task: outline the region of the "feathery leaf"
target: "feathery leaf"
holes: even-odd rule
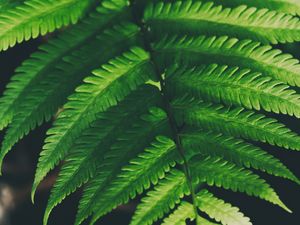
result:
[[[84,79],[85,84],[79,86],[74,94],[69,97],[69,101],[64,105],[64,111],[60,113],[52,128],[47,132],[48,136],[46,140],[40,157],[32,190],[33,196],[37,186],[45,176],[66,154],[74,141],[89,124],[94,121],[97,113],[102,112],[111,106],[115,105],[120,101],[138,86],[153,78],[153,72],[152,67],[149,63],[149,54],[142,49],[134,46],[130,51],[125,53],[121,56],[114,59],[100,69],[93,71],[94,74]]]
[[[246,5],[255,7],[260,8],[266,8],[283,12],[288,13],[293,15],[298,14],[299,16],[300,12],[300,2],[297,0],[262,0],[264,1],[258,0],[214,0],[217,4],[221,3],[223,5],[227,6],[232,7],[244,4]]]
[[[277,44],[279,42],[284,43],[298,41],[300,40],[300,23],[299,18],[279,12],[266,9],[259,9],[243,5],[233,8],[224,8],[221,6],[215,6],[213,2],[206,3],[199,1],[185,0],[187,1],[176,1],[171,3],[167,2],[161,2],[154,4],[150,4],[146,9],[144,17],[147,24],[151,27],[152,33],[159,36],[166,31],[176,33],[185,32],[194,34],[198,33],[213,35],[229,35],[233,37],[244,38],[249,38],[267,43]]]
[[[241,213],[237,207],[233,207],[232,205],[221,200],[215,197],[210,193],[206,190],[201,190],[197,195],[197,204],[200,210],[206,213],[213,219],[225,225],[252,225],[249,218],[244,216],[243,213]]]
[[[74,63],[79,65],[85,62],[85,67],[91,68],[88,72],[95,66],[86,66],[87,62],[83,61],[81,57],[77,60],[78,56],[89,57],[95,55],[95,46],[101,53],[101,57],[98,57],[103,63],[113,57],[113,53],[121,54],[122,48],[116,52],[116,48],[109,48],[112,53],[104,54],[106,47],[111,43],[115,44],[119,40],[126,46],[124,38],[118,38],[119,35],[126,34],[126,26],[122,27],[114,27],[120,33],[116,33],[108,30],[101,36],[103,30],[123,12],[125,6],[122,0],[106,0],[97,8],[96,12],[91,13],[88,17],[81,22],[70,28],[54,38],[50,38],[48,42],[40,46],[38,51],[32,54],[30,58],[24,61],[22,65],[16,69],[16,73],[8,84],[3,96],[0,100],[0,130],[6,127],[13,117],[15,115],[23,111],[21,104],[25,106],[29,105],[33,98],[39,99],[29,106],[31,108],[36,105],[39,105],[40,97],[46,90],[53,89],[54,84],[66,84],[59,91],[55,90],[56,93],[66,89],[72,91],[79,84],[70,85],[75,82],[64,82],[65,77],[72,77],[69,79],[81,81],[84,73],[74,77],[74,69],[70,71],[68,65],[71,62],[67,62],[63,59],[69,58],[69,61],[74,60]],[[59,97],[51,99],[51,105],[38,110],[40,114],[45,115],[36,117],[49,119],[70,93],[65,96],[61,92]],[[128,31],[138,30],[138,28],[133,26],[127,26]],[[114,7],[106,2],[117,1],[118,3]],[[93,52],[87,51],[87,46],[92,46]],[[43,123],[35,117],[37,124]],[[97,60],[97,66],[102,62]],[[81,51],[82,46],[86,47]],[[25,117],[26,113],[20,117]],[[37,91],[39,94],[35,96]]]
[[[138,120],[142,113],[146,113],[147,109],[156,105],[159,105],[160,97],[157,89],[150,86],[142,86],[128,96],[116,106],[112,107],[108,111],[99,113],[96,117],[96,121],[92,123],[91,127],[85,130],[70,149],[70,153],[66,156],[64,165],[63,165],[49,198],[47,207],[44,218],[45,225],[53,208],[63,200],[68,195],[74,191],[84,183],[88,181],[96,174],[97,166],[100,162],[104,161],[103,157],[117,139],[117,138],[121,136],[127,128],[131,125],[132,121]]]
[[[247,69],[241,70],[236,67],[221,66],[214,64],[207,66],[202,66],[189,69],[181,68],[175,72],[172,70],[167,87],[172,94],[172,96],[181,95],[188,93],[194,95],[206,100],[218,103],[224,103],[228,105],[233,105],[242,106],[248,109],[253,109],[258,110],[262,109],[268,112],[273,112],[279,114],[285,114],[299,118],[300,118],[300,95],[286,85],[280,82],[265,76],[263,76],[259,73],[254,73]]]
[[[165,218],[163,223],[161,224],[164,225],[186,225],[186,220],[188,219],[193,220],[195,219],[195,215],[193,205],[190,204],[190,203],[183,201],[182,201],[178,207],[169,217]],[[208,224],[201,223],[201,224],[206,225]]]
[[[249,68],[254,72],[258,72],[293,86],[300,86],[300,66],[299,61],[289,54],[283,54],[281,50],[275,49],[269,45],[262,45],[261,43],[250,40],[239,40],[235,38],[231,38],[227,36],[218,37],[214,36],[210,37],[204,36],[172,36],[168,35],[152,45],[154,50],[156,62],[164,68],[165,65],[170,65],[174,64],[174,61],[183,65],[189,64],[194,65],[208,64],[215,63],[233,66],[237,66],[241,68]]]
[[[62,0],[58,1],[54,0],[28,0],[14,8],[9,8],[8,10],[1,12],[0,17],[0,51],[8,49],[9,47],[13,47],[16,43],[20,43],[28,40],[32,38],[36,38],[40,35],[44,35],[57,29],[70,24],[75,24],[79,18],[83,16],[86,10],[92,5],[93,1],[85,0]]]
[[[107,189],[98,200],[95,207],[92,223],[97,221],[100,217],[110,211],[118,205],[127,203],[130,198],[135,198],[137,194],[141,194],[145,190],[149,188],[151,184],[157,184],[158,180],[165,176],[165,172],[169,171],[171,167],[175,166],[175,161],[181,160],[174,142],[169,138],[162,136],[158,136],[154,142],[152,142],[151,147],[145,149],[145,152],[140,154],[137,158],[131,160],[129,165],[122,168],[122,172],[118,176],[106,189]]]
[[[146,197],[143,198],[141,203],[139,204],[130,224],[131,225],[149,225],[161,218],[172,209],[174,208],[176,204],[180,202],[180,199],[184,197],[184,195],[189,195],[190,193],[189,189],[186,182],[186,178],[183,172],[173,169],[170,173],[166,178],[162,180],[156,185],[152,191],[148,192]]]
[[[166,114],[162,109],[155,107],[150,109],[148,114],[142,116],[140,120],[135,123],[112,145],[110,149],[103,157],[103,164],[99,164],[96,176],[89,183],[80,202],[75,225],[81,224],[83,220],[94,212],[99,206],[98,202],[100,201],[107,189],[122,171],[122,168],[127,165],[129,161],[136,157],[140,153],[153,141],[156,136],[163,135],[169,136],[170,131],[168,126]],[[112,202],[112,199],[108,200]],[[109,191],[106,193],[110,194]]]
[[[3,158],[16,142],[34,128],[42,123],[45,118],[47,122],[56,111],[58,107],[64,102],[67,97],[82,80],[82,78],[92,70],[98,67],[99,63],[103,63],[110,59],[114,56],[114,53],[119,53],[120,49],[111,47],[122,43],[124,47],[136,41],[135,37],[138,31],[137,26],[130,24],[123,24],[121,25],[117,25],[112,29],[104,31],[104,33],[79,50],[74,52],[67,60],[57,65],[62,69],[57,69],[53,70],[38,83],[28,86],[27,91],[28,95],[21,98],[22,102],[17,101],[18,105],[13,106],[18,112],[13,118],[12,122],[9,127],[4,138],[0,155],[0,162],[2,162]],[[88,56],[92,53],[99,40],[101,44],[107,43],[102,49],[99,46],[99,52],[92,54],[91,58]],[[108,54],[103,54],[101,50],[106,51],[109,49]],[[134,36],[133,40],[129,37]],[[90,58],[87,62],[86,57]]]
[[[218,133],[208,132],[203,130],[197,129],[191,129],[182,132],[181,136],[184,149],[188,149],[192,152],[187,152],[186,154],[191,156],[199,153],[211,156],[216,156],[232,162],[239,166],[243,166],[247,168],[251,167],[268,173],[274,175],[289,179],[296,182],[300,184],[299,179],[284,165],[276,158],[260,148],[248,143],[241,139],[238,139]]]
[[[204,129],[214,131],[218,133],[222,133],[226,135],[230,135],[238,138],[240,137],[251,140],[258,141],[294,150],[300,150],[300,137],[289,129],[283,124],[274,119],[265,116],[261,114],[238,107],[227,107],[204,102],[200,100],[193,100],[184,98],[182,99],[178,99],[173,102],[173,107],[179,120],[183,120],[188,124],[192,126],[198,126]]]
[[[275,191],[262,179],[257,175],[253,174],[251,171],[242,169],[238,167],[233,164],[216,157],[203,157],[202,155],[198,155],[193,157],[190,161],[190,166],[194,180],[195,184],[205,182],[210,186],[214,185],[218,187],[222,187],[225,189],[230,189],[235,192],[237,191],[245,193],[250,196],[255,196],[270,202],[281,207],[287,211],[291,212],[284,204],[279,198]]]

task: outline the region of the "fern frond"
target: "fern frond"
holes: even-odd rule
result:
[[[236,66],[243,68],[248,68],[255,72],[259,72],[265,75],[270,76],[283,82],[293,86],[300,86],[300,66],[299,61],[289,54],[283,54],[281,50],[271,48],[273,47],[249,40],[239,40],[235,38],[231,38],[227,36],[218,37],[214,36],[210,37],[204,36],[199,36],[195,37],[191,36],[172,36],[168,35],[151,45],[154,49],[156,62],[163,67],[166,65],[172,65],[174,61],[182,63],[184,65],[189,64],[196,65],[216,63],[225,65]]]
[[[216,197],[203,187],[214,186],[260,198],[291,212],[270,185],[254,172],[261,172],[291,180],[300,184],[300,180],[278,159],[260,147],[260,142],[300,152],[300,136],[280,121],[294,122],[300,118],[300,61],[281,50],[289,47],[277,45],[276,49],[270,44],[276,44],[300,41],[300,3],[296,0],[145,0],[141,1],[113,0],[0,0],[0,53],[17,44],[68,26],[42,40],[43,44],[17,69],[0,100],[0,131],[7,128],[0,151],[0,167],[5,156],[18,141],[38,126],[54,118],[53,126],[49,130],[38,162],[31,195],[33,201],[38,186],[51,170],[61,162],[60,172],[52,189],[42,223],[47,225],[49,217],[54,208],[72,193],[84,186],[74,225],[80,225],[88,219],[91,225],[120,205],[125,204],[139,195],[144,195],[131,221],[130,225],[149,225],[159,223],[166,225],[184,225],[190,222],[203,225],[251,225],[250,220],[236,207]]]
[[[282,12],[294,15],[296,14],[300,15],[300,2],[297,0],[262,0],[264,1],[258,0],[213,0],[218,4],[223,4],[221,5],[232,7],[242,5],[246,5],[255,7],[260,8],[267,8],[272,10],[276,10]]]
[[[91,224],[97,221],[102,216],[120,204],[126,204],[130,198],[135,198],[137,194],[141,194],[145,190],[149,188],[151,184],[157,184],[158,180],[165,177],[165,173],[169,171],[171,167],[175,166],[175,162],[181,159],[180,158],[175,143],[169,138],[162,136],[158,136],[155,141],[151,145],[151,147],[145,149],[145,152],[140,154],[137,158],[131,160],[129,165],[122,168],[122,171],[111,185],[106,188],[107,189],[98,200],[94,210],[95,212]]]
[[[216,157],[203,157],[202,155],[198,155],[193,157],[190,161],[190,167],[192,172],[192,176],[195,184],[206,182],[210,186],[214,185],[226,189],[230,189],[235,192],[237,191],[245,193],[250,196],[255,196],[279,206],[286,210],[286,211],[291,212],[284,204],[279,198],[275,191],[262,179],[248,170],[245,170],[236,166],[233,164]]]
[[[153,107],[159,104],[160,97],[157,89],[147,85],[139,88],[128,96],[116,106],[111,108],[107,111],[101,113],[96,116],[96,121],[91,124],[91,127],[85,130],[70,149],[70,153],[66,156],[64,164],[49,197],[48,203],[44,218],[45,225],[53,208],[63,200],[68,195],[74,191],[84,183],[88,181],[96,174],[97,166],[99,163],[103,161],[103,157],[113,144],[124,132],[131,124],[134,121],[138,120],[141,115],[145,113],[149,107]]]
[[[66,60],[58,64],[59,68],[49,71],[45,74],[40,74],[45,76],[38,83],[34,82],[22,90],[27,91],[27,95],[19,98],[14,104],[18,103],[18,105],[12,105],[17,112],[12,121],[7,131],[2,144],[2,149],[0,153],[0,162],[2,162],[3,158],[16,142],[34,128],[45,120],[49,120],[54,113],[56,112],[58,107],[63,104],[68,95],[72,93],[75,87],[81,82],[83,77],[90,73],[91,70],[97,68],[99,64],[105,62],[113,57],[115,53],[119,53],[122,49],[117,48],[117,44],[123,44],[125,49],[126,46],[136,42],[136,35],[138,31],[137,27],[135,25],[124,23],[126,24],[116,25],[113,29],[105,30],[104,33],[92,40],[82,48],[72,53],[72,55],[63,59]],[[99,46],[99,52],[94,53],[95,46]],[[106,55],[101,51],[106,51],[109,50]],[[90,60],[86,60],[87,56]],[[98,45],[104,46],[102,48]]]
[[[184,149],[189,149],[190,153],[187,152],[187,155],[193,155],[199,153],[211,156],[213,157],[216,156],[232,162],[239,166],[243,166],[247,168],[251,167],[268,173],[274,175],[289,179],[300,184],[299,179],[284,165],[276,158],[260,148],[248,143],[241,139],[238,139],[218,133],[209,132],[202,130],[187,130],[182,132],[181,136]]]
[[[230,105],[242,106],[248,109],[253,109],[258,110],[263,109],[268,112],[273,112],[279,114],[286,114],[300,118],[300,95],[286,85],[270,78],[246,69],[241,70],[236,67],[221,66],[214,64],[207,66],[202,66],[189,69],[182,68],[174,72],[175,71],[170,72],[168,87],[169,91],[174,95],[182,95],[186,93],[190,93],[203,99],[218,103],[224,103]]]
[[[222,133],[226,135],[230,135],[238,138],[240,137],[251,140],[258,141],[294,150],[300,150],[300,137],[285,126],[284,124],[280,123],[276,120],[257,113],[253,111],[246,110],[240,107],[227,107],[220,105],[216,105],[197,100],[191,100],[188,96],[188,99],[178,99],[173,102],[173,107],[177,115],[179,120],[183,120],[188,124],[192,126],[198,126],[204,129],[214,131],[218,133]]]
[[[148,192],[146,197],[143,198],[141,203],[139,204],[130,224],[131,225],[150,225],[154,222],[161,218],[172,209],[174,208],[176,204],[180,202],[180,199],[184,197],[184,195],[189,195],[190,193],[189,189],[186,182],[186,178],[183,172],[178,170],[174,169],[167,176],[156,185],[152,191]]]
[[[134,46],[130,51],[125,53],[121,56],[114,59],[100,69],[93,71],[93,75],[84,79],[85,84],[79,86],[74,94],[69,97],[69,101],[64,105],[64,111],[58,117],[53,127],[47,132],[48,136],[45,142],[38,165],[32,191],[33,195],[40,182],[45,176],[58,162],[68,151],[75,139],[80,136],[81,132],[88,127],[91,122],[95,120],[95,115],[100,112],[104,111],[111,106],[115,105],[133,90],[153,77],[153,70],[151,64],[149,64],[149,54],[142,49]]]
[[[69,24],[75,24],[79,18],[83,16],[85,12],[93,2],[88,0],[62,0],[58,1],[54,0],[48,0],[44,1],[38,0],[29,0],[14,8],[11,8],[1,13],[0,18],[0,51],[8,49],[9,47],[13,47],[16,43],[20,43],[39,36],[55,30]]]
[[[20,104],[30,101],[38,91],[40,96],[47,90],[52,89],[55,84],[59,83],[72,84],[72,82],[64,82],[62,79],[69,76],[65,76],[70,73],[68,66],[64,67],[69,63],[64,61],[64,58],[70,58],[77,61],[79,65],[87,60],[78,59],[74,59],[74,55],[78,56],[83,55],[83,58],[94,56],[96,45],[102,56],[97,58],[103,59],[102,64],[114,56],[107,53],[108,58],[102,54],[109,43],[117,42],[119,39],[126,46],[125,40],[117,38],[122,34],[126,27],[115,27],[120,32],[118,35],[112,31],[109,37],[102,35],[95,45],[89,48],[93,48],[93,52],[80,51],[81,46],[90,46],[92,40],[97,40],[97,38],[110,23],[123,12],[125,6],[121,4],[122,0],[106,0],[97,8],[97,12],[93,12],[85,19],[56,37],[51,39],[45,44],[39,47],[38,51],[32,54],[30,58],[24,61],[22,65],[16,69],[16,73],[8,84],[3,96],[0,100],[0,128],[1,130],[8,125],[14,115],[21,111]],[[49,112],[46,110],[52,107],[43,107],[39,113],[43,114],[46,119],[52,116],[60,105],[64,103],[66,96],[64,97],[61,92],[61,96],[50,102],[53,109]],[[82,80],[83,73],[77,77],[71,76],[71,80]],[[78,84],[73,87],[63,86],[61,90],[70,89],[73,91]],[[39,103],[34,102],[30,107],[31,108]],[[112,5],[107,3],[112,1],[117,1]],[[37,124],[43,123],[35,118]],[[63,68],[64,72],[56,67]],[[74,75],[74,70],[71,70],[71,74]],[[97,64],[97,66],[101,63],[101,59]],[[115,50],[114,48],[110,48],[110,51]],[[108,30],[105,35],[109,35]],[[121,52],[116,53],[121,55]],[[130,30],[128,25],[128,32]],[[134,27],[130,29],[133,31]],[[138,30],[137,26],[135,29]]]
[[[195,214],[194,210],[193,205],[185,201],[182,201],[178,207],[173,213],[168,216],[170,217],[165,218],[162,224],[163,225],[186,225],[186,220],[188,219],[192,221],[195,219]],[[202,225],[218,225],[215,223],[213,223],[199,216],[198,217],[197,221]]]
[[[83,220],[97,210],[99,206],[98,202],[103,198],[104,193],[110,194],[107,188],[118,178],[117,176],[122,172],[122,168],[127,165],[129,161],[136,157],[140,153],[155,139],[155,137],[160,135],[169,136],[170,131],[169,130],[166,114],[162,109],[154,107],[150,109],[148,114],[142,116],[140,120],[132,125],[132,127],[128,130],[112,145],[110,149],[103,157],[103,164],[99,164],[97,171],[97,175],[89,183],[79,204],[79,208],[75,224],[81,224]],[[125,198],[128,198],[127,194]],[[111,198],[109,201],[113,201]],[[116,207],[114,205],[110,207]]]
[[[175,33],[186,32],[195,34],[198,33],[213,35],[229,35],[233,37],[254,39],[266,43],[273,43],[273,44],[298,41],[300,40],[299,34],[300,32],[300,22],[298,18],[282,13],[265,9],[259,9],[248,7],[244,5],[232,9],[230,8],[224,8],[221,6],[215,6],[213,2],[204,3],[199,1],[186,0],[188,1],[176,1],[172,3],[168,3],[160,2],[156,4],[150,4],[146,9],[144,16],[144,18],[148,25],[154,30],[154,34],[159,36],[161,31],[165,34],[165,31]]]
[[[199,208],[199,209],[207,214],[213,219],[225,225],[252,225],[249,218],[244,216],[244,214],[240,212],[238,208],[234,207],[230,204],[229,203],[225,203],[224,201],[217,198],[210,193],[206,190],[201,190],[197,195],[197,204]]]
[[[161,224],[164,225],[186,225],[186,221],[187,219],[194,220],[195,218],[195,214],[194,210],[193,205],[187,202],[183,201],[182,201],[178,207],[173,213],[168,216],[170,217],[165,218],[163,223]],[[204,223],[202,223],[200,224],[206,225],[208,225]]]

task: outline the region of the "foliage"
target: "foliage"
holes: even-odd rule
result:
[[[300,41],[300,3],[292,0],[227,0],[210,2],[205,0],[166,1],[146,0],[141,1],[111,0],[94,1],[84,0],[37,0],[15,1],[5,0],[0,3],[0,51],[4,51],[18,43],[50,33],[45,43],[17,68],[0,100],[0,129],[6,131],[0,154],[0,163],[18,141],[38,126],[54,118],[53,125],[48,131],[44,146],[38,163],[32,191],[32,201],[40,182],[62,161],[61,169],[48,201],[44,219],[46,225],[52,210],[74,191],[83,186],[84,190],[79,205],[75,225],[81,224],[90,217],[93,224],[115,208],[145,193],[130,224],[149,225],[159,221],[166,225],[183,225],[188,220],[205,225],[221,223],[225,225],[248,225],[253,223],[238,208],[214,196],[206,189],[211,185],[260,198],[290,211],[267,181],[257,175],[257,170],[299,183],[299,179],[278,159],[257,144],[261,142],[289,150],[300,151],[300,136],[285,124],[281,116],[300,118],[300,96],[297,91],[300,85],[300,64],[298,60],[276,48],[274,44]]]

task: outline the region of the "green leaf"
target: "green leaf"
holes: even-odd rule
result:
[[[172,3],[168,3],[160,2],[156,4],[150,4],[146,9],[144,16],[145,21],[148,24],[155,35],[159,36],[167,31],[174,33],[181,33],[181,32],[197,34],[202,33],[212,35],[229,35],[233,37],[244,38],[249,38],[267,43],[277,44],[279,42],[284,43],[298,41],[300,40],[300,22],[298,18],[290,15],[266,9],[258,9],[241,5],[235,8],[224,8],[221,6],[214,6],[213,2],[204,3],[200,1],[185,0],[187,1],[176,1]]]
[[[28,40],[32,38],[36,38],[40,35],[44,35],[49,32],[53,32],[54,30],[70,24],[75,24],[79,18],[83,16],[86,10],[92,5],[93,1],[85,0],[62,0],[58,1],[54,0],[49,0],[45,1],[41,0],[29,0],[17,6],[1,12],[0,19],[0,50],[6,50],[10,47],[13,47],[16,43],[20,43]]]
[[[90,123],[94,121],[97,113],[102,112],[115,105],[140,85],[153,78],[153,72],[151,64],[149,64],[149,54],[142,49],[134,46],[130,51],[125,53],[121,56],[111,60],[108,64],[104,65],[100,69],[93,71],[93,75],[89,76],[83,80],[85,83],[77,88],[75,93],[69,97],[69,101],[65,104],[64,109],[59,115],[52,128],[47,133],[47,138],[40,157],[32,190],[32,197],[38,185],[48,172],[66,155],[75,139],[79,137],[82,131],[89,126]]]
[[[192,221],[195,219],[195,214],[194,210],[193,205],[185,201],[181,201],[181,202],[177,209],[168,216],[170,217],[165,218],[162,224],[163,225],[186,225],[186,220],[188,219]],[[203,218],[198,215],[197,221],[202,225],[218,225],[215,223],[213,223]]]
[[[220,3],[223,5],[232,7],[234,6],[243,5],[241,4],[260,8],[266,8],[274,10],[276,10],[294,15],[296,14],[300,15],[300,2],[296,0],[262,0],[264,1],[258,0],[214,0],[217,4]]]
[[[148,192],[146,197],[143,198],[141,203],[139,204],[130,224],[131,225],[150,225],[154,222],[161,218],[172,209],[181,201],[179,200],[185,196],[183,195],[189,195],[190,193],[189,189],[186,182],[186,178],[183,172],[174,169],[170,171],[170,175],[167,175],[165,179],[161,180],[154,188],[154,190]]]
[[[171,167],[175,166],[175,162],[181,159],[180,158],[175,143],[169,138],[162,136],[158,136],[154,142],[152,142],[151,147],[146,148],[144,153],[139,154],[137,158],[130,160],[130,164],[122,168],[122,171],[114,181],[110,184],[99,198],[96,204],[92,221],[92,224],[98,220],[102,216],[109,212],[114,208],[119,205],[127,203],[129,199],[135,198],[137,194],[141,194],[153,184],[157,184],[158,180],[165,177],[165,173],[169,171]]]
[[[255,196],[270,202],[281,207],[286,211],[291,212],[284,204],[279,198],[275,191],[262,179],[257,175],[253,174],[251,171],[240,168],[231,163],[216,157],[203,157],[201,154],[190,159],[190,167],[193,175],[191,175],[194,179],[194,183],[197,184],[204,182],[211,186],[214,185],[226,189],[230,189],[235,192],[243,192],[250,196]]]
[[[2,144],[2,149],[0,153],[0,163],[6,154],[18,140],[28,133],[37,126],[43,123],[44,120],[48,121],[65,101],[68,95],[72,93],[77,85],[82,82],[83,77],[90,73],[90,71],[98,67],[99,63],[103,63],[112,58],[116,52],[117,53],[123,49],[115,48],[119,45],[127,46],[131,43],[135,43],[138,30],[136,26],[131,24],[123,24],[121,25],[116,25],[113,29],[105,30],[104,33],[92,40],[82,48],[73,52],[69,57],[65,57],[63,61],[56,64],[56,69],[38,75],[44,75],[43,80],[40,76],[38,84],[34,81],[25,88],[20,94],[25,90],[28,94],[19,98],[12,104],[8,106],[7,110],[13,109],[17,111],[7,131]],[[99,52],[93,53],[96,46],[99,46]],[[9,99],[6,98],[6,103],[10,104]],[[107,51],[106,55],[101,51]],[[87,62],[86,58],[90,58]],[[134,35],[134,38],[129,38]]]
[[[191,156],[199,153],[207,155],[214,157],[215,156],[219,157],[236,164],[239,166],[243,166],[247,168],[253,168],[274,175],[289,179],[295,182],[300,184],[299,179],[283,164],[276,158],[270,154],[260,148],[253,145],[241,139],[239,139],[219,133],[210,132],[199,129],[190,129],[182,132],[181,136],[182,142],[184,149],[189,150],[186,154]]]
[[[172,36],[168,35],[152,45],[154,50],[156,62],[164,68],[167,65],[173,65],[175,61],[184,65],[189,64],[194,66],[198,65],[216,63],[225,65],[236,66],[243,68],[249,68],[254,72],[258,72],[293,86],[300,86],[300,66],[299,61],[289,54],[283,54],[281,50],[275,49],[269,45],[262,45],[261,43],[250,40],[239,40],[235,38],[231,38],[227,36],[218,37],[214,36]]]
[[[173,213],[168,216],[170,217],[165,218],[163,223],[161,224],[164,225],[186,225],[186,221],[187,219],[194,220],[195,218],[195,214],[194,210],[193,205],[187,202],[183,201],[182,201],[178,207]],[[200,224],[207,225],[209,224],[202,223]]]
[[[89,57],[95,55],[95,47],[97,46],[100,52],[103,53],[110,42],[116,45],[119,39],[117,33],[110,31],[105,31],[105,34],[99,37],[108,25],[118,17],[124,10],[125,5],[121,4],[122,0],[106,0],[97,8],[96,12],[92,12],[88,17],[81,22],[59,34],[58,37],[50,38],[47,43],[40,46],[38,51],[32,54],[30,58],[24,61],[21,66],[16,69],[15,75],[11,78],[11,82],[9,82],[3,96],[0,100],[0,129],[5,128],[15,115],[24,110],[20,105],[30,105],[27,102],[34,98],[41,99],[40,97],[45,91],[49,89],[53,90],[56,84],[65,84],[59,91],[55,90],[56,93],[66,89],[73,91],[78,84],[71,86],[72,82],[64,82],[65,77],[71,77],[72,80],[82,80],[82,76],[91,71],[95,66],[88,66],[86,61],[84,67],[92,68],[77,77],[73,75],[77,70],[68,71],[70,62],[67,62],[63,59],[68,58],[74,60],[74,64],[82,65],[84,61],[77,56]],[[39,114],[45,114],[44,116],[47,120],[54,114],[57,109],[65,100],[66,96],[63,96],[63,93],[59,93],[60,97],[51,100],[51,105],[39,110]],[[109,54],[102,54],[100,60],[96,62],[98,67],[101,62],[104,63],[115,55]],[[126,26],[122,27],[115,27],[120,34],[126,34],[125,30]],[[119,3],[114,6],[107,4],[107,1],[118,1]],[[116,51],[115,47],[109,49],[114,53],[121,54],[122,49]],[[127,30],[130,31],[138,30],[137,27],[127,26]],[[88,46],[92,46],[93,52],[83,51]],[[32,108],[39,103],[35,102],[28,108]],[[37,124],[43,122],[35,119]],[[121,42],[126,46],[123,37]],[[63,69],[63,72],[56,67],[58,66]],[[68,76],[65,74],[73,74]],[[35,96],[37,91],[39,94]],[[44,90],[41,93],[40,89]]]
[[[213,65],[196,67],[189,69],[181,68],[175,72],[172,70],[169,76],[169,82],[167,87],[173,96],[181,96],[187,93],[189,93],[194,96],[198,96],[205,100],[220,103],[224,103],[228,105],[233,105],[242,106],[248,109],[263,110],[280,114],[285,114],[299,118],[300,118],[300,95],[286,85],[269,77],[260,74],[246,69],[241,70],[236,67],[220,66],[216,64],[211,64]]]
[[[210,193],[206,190],[201,190],[197,195],[197,204],[200,210],[206,213],[213,219],[225,225],[252,225],[249,218],[244,216],[243,213],[241,213],[237,207],[233,207],[232,205],[221,200],[215,197]]]
[[[86,129],[76,141],[70,149],[70,153],[65,158],[65,162],[62,168],[51,192],[44,218],[44,224],[46,224],[49,216],[53,208],[63,200],[68,195],[95,176],[99,162],[103,162],[104,160],[103,156],[110,150],[110,148],[126,130],[131,125],[132,121],[138,120],[141,115],[146,112],[148,108],[159,104],[160,97],[157,89],[150,86],[141,86],[138,90],[133,92],[117,105],[104,112],[102,112],[96,115],[96,121],[92,123],[91,127]]]
[[[98,164],[97,173],[85,189],[83,196],[80,202],[75,224],[77,225],[81,224],[83,220],[94,212],[100,205],[98,203],[104,195],[104,193],[110,194],[108,189],[112,184],[115,179],[118,179],[118,175],[122,172],[122,168],[127,165],[134,158],[146,148],[147,148],[156,136],[163,135],[169,136],[170,131],[169,130],[166,114],[162,109],[154,107],[150,109],[148,114],[142,116],[139,121],[135,122],[111,147],[109,151],[103,156],[103,164]],[[128,198],[127,194],[124,198]],[[109,201],[113,201],[111,198]],[[123,194],[118,192],[118,194]]]
[[[300,137],[289,129],[283,124],[274,119],[266,117],[267,116],[239,107],[227,107],[204,102],[200,100],[194,100],[189,97],[181,99],[178,99],[173,102],[173,107],[179,119],[192,126],[197,126],[207,130],[213,131],[238,138],[240,137],[251,140],[258,141],[294,150],[300,150]]]

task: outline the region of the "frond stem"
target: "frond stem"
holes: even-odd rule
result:
[[[195,220],[197,225],[201,224],[198,220],[198,211],[196,203],[196,197],[195,190],[193,185],[191,173],[189,167],[188,162],[185,156],[185,152],[179,135],[180,131],[180,129],[177,125],[174,114],[171,107],[169,100],[166,93],[166,86],[165,81],[157,66],[154,61],[155,60],[151,60],[160,84],[160,90],[163,101],[164,108],[166,111],[174,142],[175,142],[178,151],[183,161],[183,170],[186,177],[187,183],[190,190],[191,194],[192,201],[195,214]],[[141,32],[143,37],[143,41],[145,49],[151,54],[150,58],[153,54],[152,48],[151,48],[149,39],[147,37],[147,33],[145,25],[138,20],[134,21],[141,27]]]
[[[174,114],[171,107],[170,102],[166,93],[166,87],[165,80],[153,59],[152,60],[153,51],[150,44],[151,43],[147,34],[147,29],[140,17],[141,15],[136,14],[137,10],[135,10],[136,5],[138,7],[137,1],[131,0],[130,3],[133,17],[134,21],[141,29],[142,41],[145,48],[150,54],[150,59],[153,65],[155,72],[160,84],[160,90],[163,101],[164,108],[166,111],[173,138],[176,145],[176,149],[177,149],[183,161],[183,169],[191,195],[195,216],[196,225],[200,225],[198,217],[198,211],[196,201],[196,197],[195,190],[193,185],[191,173],[189,167],[188,162],[185,156],[185,152],[179,135],[180,129],[177,124],[175,118]]]
[[[159,80],[161,88],[161,93],[163,100],[164,107],[166,111],[173,138],[176,145],[178,151],[183,161],[183,171],[184,171],[191,194],[195,216],[195,220],[197,225],[199,225],[200,224],[198,220],[198,211],[196,203],[196,196],[194,187],[192,182],[192,178],[188,162],[185,156],[185,151],[182,144],[181,139],[179,135],[179,129],[176,122],[175,117],[170,105],[168,97],[167,97],[165,89],[166,89],[165,82],[165,80],[163,79],[154,63],[153,62],[155,69],[156,67],[156,73],[159,77]]]

